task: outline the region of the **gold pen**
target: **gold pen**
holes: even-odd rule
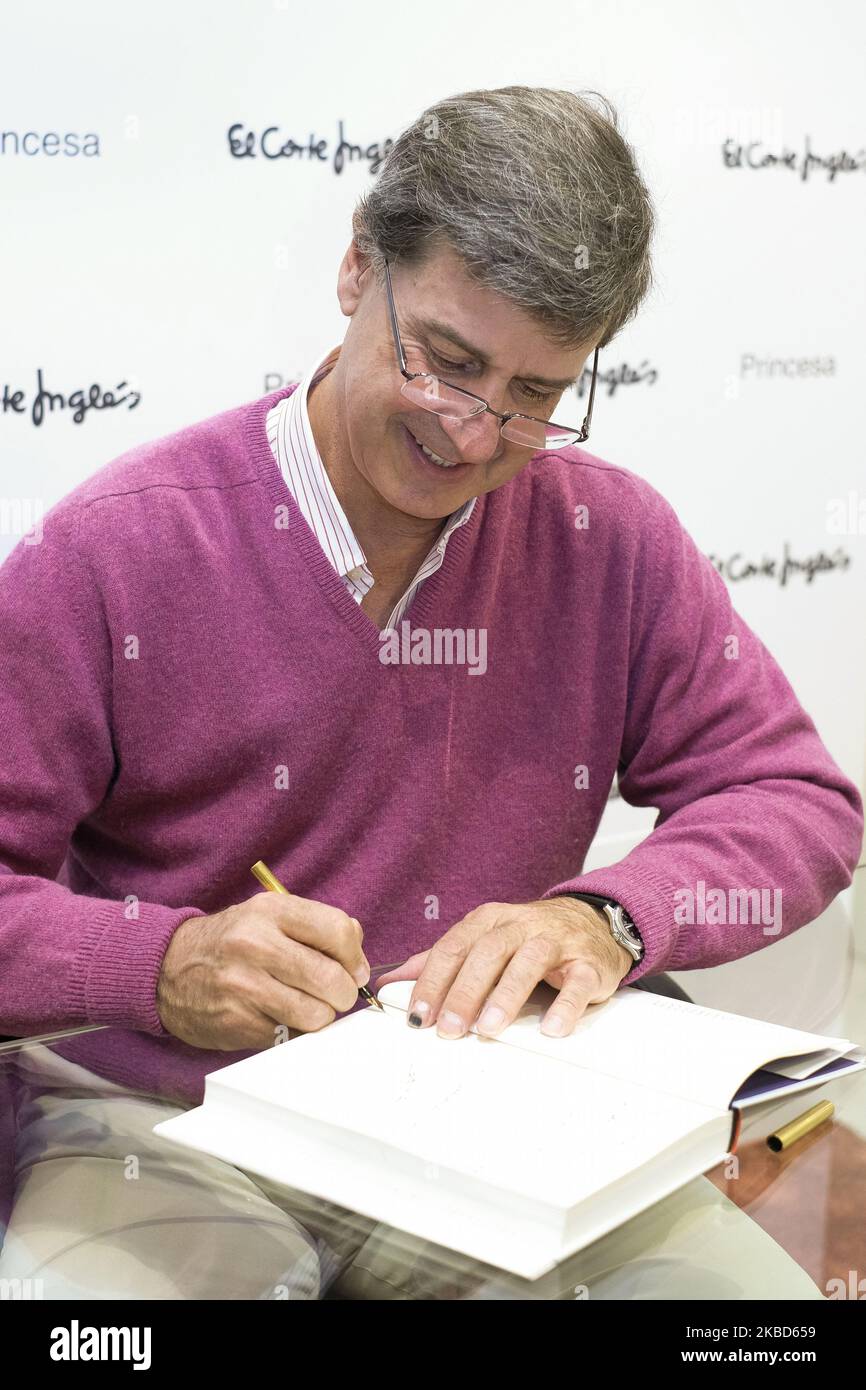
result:
[[[252,873],[265,889],[285,894],[289,892],[262,861],[257,861],[251,868]],[[384,1013],[384,1008],[366,986],[361,985],[358,992],[370,1006]]]

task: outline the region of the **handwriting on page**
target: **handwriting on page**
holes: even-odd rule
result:
[[[576,1194],[614,1180],[657,1152],[661,1136],[671,1143],[707,1113],[665,1096],[654,1096],[628,1083],[618,1083],[473,1036],[450,1042],[430,1034],[419,1036],[410,1061],[392,1056],[393,1071],[376,1073],[375,1128],[378,1138],[425,1159],[430,1179],[446,1168],[542,1197],[557,1191],[573,1201]]]

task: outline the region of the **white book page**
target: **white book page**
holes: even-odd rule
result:
[[[459,1040],[440,1039],[434,1030],[410,1030],[396,1017],[369,1009],[210,1075],[206,1087],[223,1109],[230,1090],[370,1138],[423,1159],[426,1176],[435,1178],[439,1169],[465,1174],[509,1191],[567,1208],[638,1168],[709,1121],[721,1119],[720,1156],[728,1140],[726,1118],[705,1105],[667,1095],[470,1034]],[[287,1130],[286,1181],[291,1181],[291,1129]],[[383,1154],[381,1181],[388,1184],[387,1154]]]
[[[765,1068],[781,1077],[801,1080],[809,1077],[829,1060],[826,1051],[813,1053],[806,1056],[800,1056],[776,1059]],[[854,1048],[848,1055],[852,1057],[859,1056],[859,1049]]]
[[[606,1003],[589,1007],[569,1037],[551,1038],[540,1032],[539,1022],[556,993],[542,984],[525,1005],[514,1023],[498,1035],[497,1042],[687,1099],[718,1109],[728,1108],[734,1094],[751,1073],[776,1058],[792,1059],[798,1054],[810,1054],[809,1072],[856,1047],[849,1040],[821,1036],[626,987],[616,992]],[[415,982],[401,980],[384,985],[377,996],[388,1009],[405,1016]]]

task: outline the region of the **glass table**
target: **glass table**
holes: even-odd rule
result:
[[[6,1298],[188,1300],[370,1299],[815,1300],[844,1297],[866,1296],[866,1073],[858,1072],[764,1109],[745,1121],[738,1144],[736,1176],[721,1166],[680,1189],[535,1281],[529,1282],[207,1157],[187,1152],[152,1134],[153,1126],[192,1103],[118,1078],[118,1062],[133,1035],[124,1030],[104,1027],[0,1044],[0,1292]],[[765,1139],[780,1123],[805,1111],[820,1098],[834,1101],[836,1114],[789,1149],[772,1153]],[[866,1035],[866,967],[855,960],[842,1021],[853,1041]],[[175,1040],[142,1040],[151,1050],[161,1041],[163,1061]]]

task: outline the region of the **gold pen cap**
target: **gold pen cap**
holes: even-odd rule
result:
[[[777,1152],[790,1146],[802,1137],[834,1114],[835,1107],[832,1102],[826,1100],[817,1104],[792,1121],[781,1127],[767,1138],[767,1143],[771,1150]]]

